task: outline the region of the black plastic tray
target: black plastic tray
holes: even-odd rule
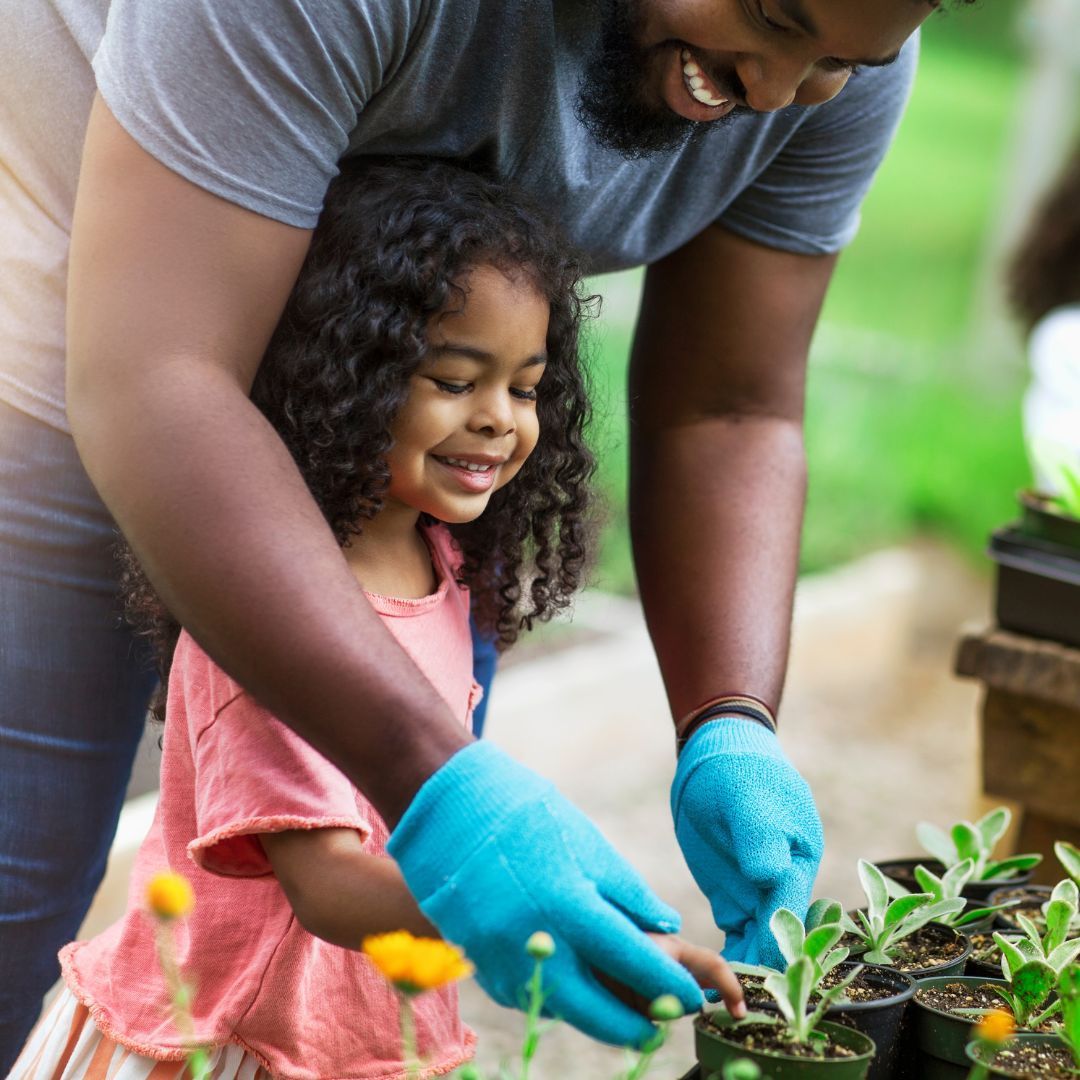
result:
[[[995,612],[998,625],[1005,629],[1037,637],[1049,639],[1080,648],[1080,552],[1044,539],[1033,537],[1015,528],[1009,527],[995,531],[991,536],[988,553],[998,567]]]

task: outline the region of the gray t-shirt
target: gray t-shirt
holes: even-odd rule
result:
[[[675,152],[631,162],[597,145],[579,123],[574,108],[582,66],[595,35],[599,4],[570,0],[146,0],[23,0],[62,37],[69,62],[73,41],[93,63],[99,88],[119,121],[152,156],[200,186],[270,218],[306,228],[315,224],[325,190],[341,157],[365,154],[429,155],[474,161],[531,193],[587,255],[595,272],[654,262],[714,222],[766,245],[808,254],[837,251],[852,238],[858,225],[858,208],[903,110],[916,62],[917,42],[910,42],[894,66],[861,71],[831,103],[737,118]],[[57,102],[87,101],[88,81],[83,72],[52,70],[37,41],[9,60],[37,66],[36,90]],[[0,345],[0,397],[32,384],[37,401],[61,402],[59,372],[28,369],[15,350]],[[0,99],[0,127],[10,108]]]

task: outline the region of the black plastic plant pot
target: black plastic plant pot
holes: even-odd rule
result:
[[[1028,535],[1015,528],[996,530],[991,536],[988,553],[997,566],[995,613],[998,625],[1004,629],[1080,648],[1080,550]]]
[[[734,1026],[736,1022],[722,1010],[695,1019],[695,1046],[701,1073],[706,1077],[714,1073],[721,1074],[726,1063],[740,1059],[749,1059],[755,1062],[768,1080],[812,1080],[819,1077],[829,1080],[861,1080],[865,1078],[875,1050],[872,1040],[861,1032],[842,1025],[826,1021],[819,1024],[817,1030],[828,1035],[831,1041],[851,1051],[853,1056],[838,1058],[800,1057],[747,1048],[738,1042],[725,1038],[721,1028]]]
[[[1076,549],[1077,557],[1080,557],[1080,520],[1056,511],[1051,497],[1038,491],[1024,490],[1018,493],[1017,499],[1022,511],[1022,517],[1018,528],[1024,535],[1049,542],[1065,548]]]
[[[945,871],[944,865],[936,860],[915,857],[915,858],[896,859],[876,864],[885,875],[895,880],[913,893],[921,890],[913,871],[917,865],[922,865],[937,877],[941,877]],[[1011,877],[969,882],[962,891],[963,897],[974,900],[984,900],[994,891],[1002,887],[1026,884],[1031,879],[1032,871],[1027,871]],[[976,904],[968,906],[970,910],[985,905]]]
[[[872,1001],[837,1002],[826,1011],[829,1020],[838,1022],[861,1032],[873,1041],[876,1051],[867,1074],[867,1080],[892,1080],[899,1075],[901,1030],[906,1010],[916,990],[916,982],[912,977],[894,969],[875,965],[865,965],[861,979],[874,986],[893,991],[890,997]],[[852,968],[852,963],[840,965],[841,970]]]
[[[944,963],[919,969],[909,970],[905,973],[918,982],[932,978],[962,975],[968,958],[971,952],[971,941],[964,932],[937,922],[930,922],[923,928],[923,932],[933,930],[942,938],[959,939],[964,945],[963,951],[954,959]]]
[[[829,1020],[861,1032],[872,1040],[876,1048],[875,1055],[867,1073],[867,1080],[890,1080],[901,1075],[897,1068],[900,1055],[900,1037],[905,1011],[916,990],[916,982],[910,976],[892,968],[868,964],[863,966],[860,981],[873,987],[890,992],[889,997],[868,1001],[842,1001],[832,1004],[825,1013]],[[774,1002],[753,1005],[754,1009],[775,1013],[777,1008]],[[856,962],[847,962],[836,968],[839,973],[846,973],[856,966]]]
[[[913,1059],[909,1066],[909,1075],[920,1080],[947,1080],[954,1077],[958,1080],[967,1076],[970,1066],[966,1054],[967,1044],[972,1041],[972,1031],[978,1019],[959,1016],[935,1008],[920,1001],[917,992],[911,1006],[911,1046],[908,1052]],[[978,986],[988,984],[1007,985],[1003,979],[993,979],[949,976],[923,980],[919,988],[934,988],[956,983]]]
[[[989,904],[999,904],[1011,899],[1018,899],[1019,903],[995,914],[994,928],[1007,932],[1020,932],[1021,928],[1013,913],[1018,907],[1021,911],[1026,907],[1040,907],[1049,901],[1053,890],[1051,886],[1046,885],[1011,882],[995,890],[988,899]],[[1013,897],[1008,894],[1018,890],[1022,891],[1020,897]]]
[[[989,1077],[1010,1080],[1035,1080],[1044,1073],[1040,1071],[1031,1071],[1030,1065],[1022,1066],[1018,1069],[1015,1063],[1010,1069],[1008,1052],[1012,1046],[1034,1045],[1063,1051],[1062,1060],[1067,1065],[1072,1065],[1072,1059],[1064,1042],[1056,1034],[1030,1033],[1018,1033],[1004,1049],[993,1048],[973,1041],[965,1048],[969,1061],[987,1067]]]

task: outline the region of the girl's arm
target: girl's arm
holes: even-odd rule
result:
[[[439,938],[439,931],[423,916],[394,859],[365,852],[360,835],[353,829],[323,828],[260,834],[259,839],[290,904],[303,928],[316,936],[341,947],[359,949],[364,936],[404,929],[418,936]]]

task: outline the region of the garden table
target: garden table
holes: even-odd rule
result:
[[[958,675],[978,679],[985,687],[981,709],[983,790],[988,794],[1021,803],[1017,850],[1040,852],[1044,857],[1032,880],[1053,885],[1062,875],[1052,849],[1056,839],[1080,844],[1080,649],[991,627],[987,629],[965,631],[959,642],[954,669]]]

